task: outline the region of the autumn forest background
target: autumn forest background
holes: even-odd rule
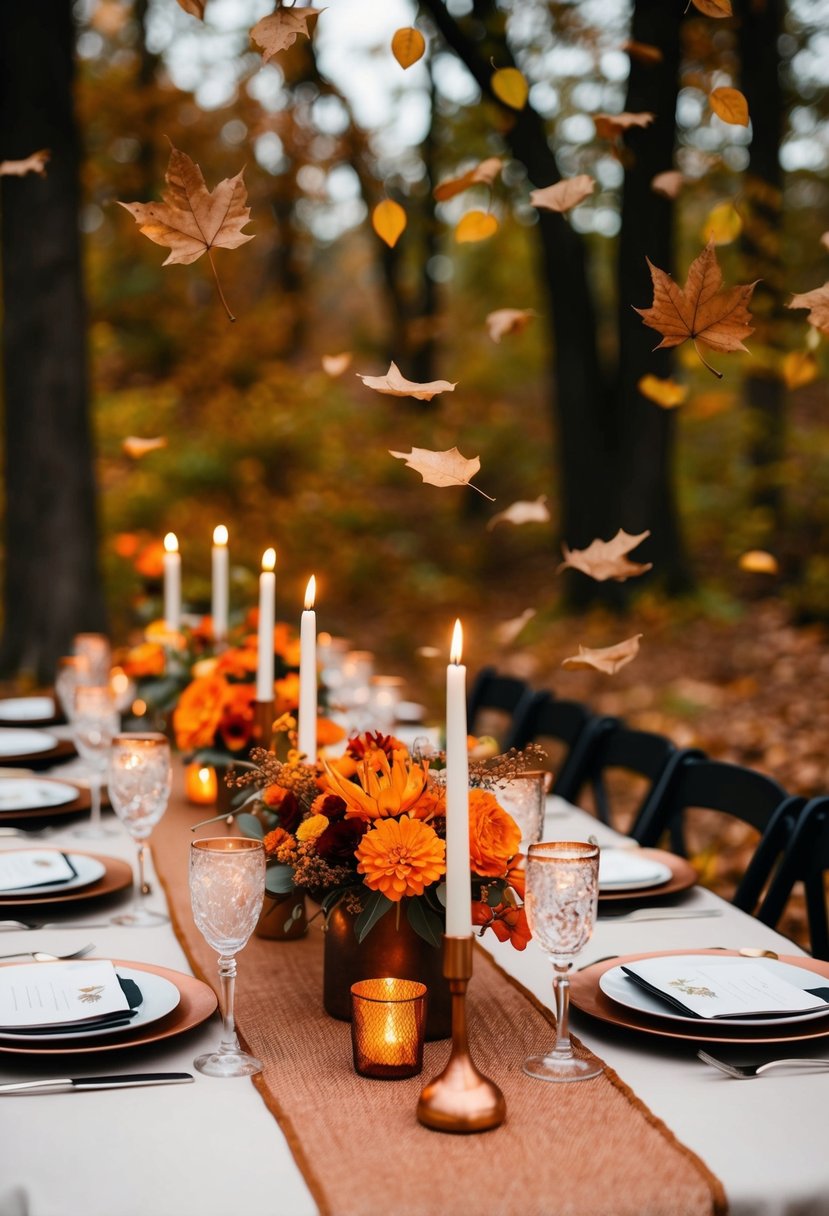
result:
[[[827,791],[829,572],[829,424],[826,413],[829,252],[829,2],[817,0],[487,0],[334,0],[266,62],[250,31],[265,16],[310,11],[254,0],[37,0],[0,6],[0,162],[50,150],[44,172],[0,175],[6,483],[2,667],[10,680],[44,682],[75,631],[105,626],[123,643],[158,613],[159,541],[169,529],[180,537],[187,606],[208,608],[211,530],[220,521],[230,528],[234,608],[252,604],[261,551],[276,546],[279,616],[297,620],[307,575],[317,574],[320,626],[376,653],[378,669],[406,675],[409,694],[436,714],[451,620],[465,618],[471,668],[492,661],[566,695],[771,773],[796,793]],[[220,305],[207,257],[173,266],[118,204],[160,200],[172,144],[199,165],[210,189],[244,169],[252,241],[211,252],[235,323]],[[755,281],[747,351],[712,349],[702,339],[655,351],[661,335],[635,312],[655,303],[647,260],[680,283],[710,240],[728,289]],[[633,555],[654,568],[636,580],[600,583],[560,566],[562,541],[575,550],[622,529],[649,535]],[[433,487],[389,453],[454,448],[482,463],[474,486]],[[616,675],[560,669],[579,644],[601,648],[642,633],[641,654]],[[428,400],[377,393],[357,375],[384,376],[392,360],[409,381],[456,383]],[[595,184],[566,211],[531,202],[530,193],[584,175]],[[426,53],[406,69],[391,50],[394,32],[412,26],[422,34]],[[498,157],[493,177],[437,201],[434,189]],[[392,245],[374,209],[386,200],[400,206],[406,227]],[[495,518],[516,502],[537,505],[529,523]],[[508,331],[493,338],[491,314],[507,309]],[[746,113],[721,113],[736,90]],[[142,452],[129,438],[165,440]],[[809,306],[790,307],[793,297],[816,292]]]

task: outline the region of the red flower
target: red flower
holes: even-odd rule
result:
[[[316,853],[331,864],[353,864],[355,860],[355,852],[368,826],[368,822],[354,818],[344,818],[329,823],[316,840],[314,846]]]

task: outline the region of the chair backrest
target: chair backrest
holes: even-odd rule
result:
[[[805,888],[811,950],[814,957],[829,960],[829,925],[824,876],[829,867],[829,797],[814,798],[804,805],[800,799],[800,810],[779,864],[757,913],[759,919],[773,927],[779,922],[795,883],[802,882]]]
[[[592,794],[593,808],[599,820],[623,829],[622,814],[634,822],[646,801],[663,781],[669,780],[673,767],[681,761],[684,754],[665,736],[633,728],[618,719],[605,718],[597,730],[583,781]],[[641,780],[617,780],[621,774],[644,780],[644,790]],[[584,795],[584,785],[578,796]]]
[[[492,735],[505,750],[514,745],[513,740],[515,723],[529,705],[534,695],[529,685],[522,678],[500,673],[494,667],[488,666],[481,669],[472,684],[468,697],[467,710],[470,734]]]
[[[574,800],[578,790],[583,783],[583,775],[589,760],[594,739],[605,720],[598,718],[579,702],[557,699],[548,690],[537,693],[522,713],[516,716],[513,746],[521,748],[534,741],[545,749],[554,772],[553,792],[570,801]]]

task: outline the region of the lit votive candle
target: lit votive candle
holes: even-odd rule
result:
[[[203,765],[198,762],[194,762],[186,766],[185,779],[185,789],[187,798],[190,803],[197,805],[213,805],[217,801],[218,791],[218,786],[216,770],[211,766]]]
[[[359,981],[352,985],[352,1046],[355,1071],[361,1075],[378,1079],[401,1079],[418,1074],[422,1069],[427,990],[425,985],[411,980],[386,977]]]

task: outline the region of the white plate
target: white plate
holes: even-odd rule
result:
[[[781,1026],[828,1017],[829,1008],[773,1017],[703,1019],[684,1015],[674,1010],[626,976],[620,965],[604,973],[599,980],[599,987],[606,996],[617,1003],[641,1013],[675,1022],[712,1027],[750,1027],[754,1029],[771,1026]],[[825,982],[815,972],[773,959],[762,958],[750,960],[774,971],[782,979],[804,990],[811,990],[825,986]],[[699,965],[700,956],[676,955],[676,964]],[[719,960],[706,955],[704,960],[706,968],[719,962],[734,964],[733,956]]]
[[[25,895],[35,896],[78,889],[98,881],[106,872],[106,866],[96,858],[83,854],[65,853],[76,872],[75,876],[67,881],[15,889],[8,889],[0,893],[0,908],[3,898],[13,897],[18,898]]]
[[[6,728],[0,728],[0,756],[32,755],[52,750],[56,746],[58,741],[56,737],[45,732],[28,729]]]
[[[613,891],[645,889],[667,883],[672,877],[672,872],[668,866],[649,857],[641,857],[637,850],[613,849],[602,849],[600,853],[599,876],[599,891]]]
[[[34,696],[27,697],[0,699],[0,719],[8,721],[18,721],[22,722],[43,720],[53,717],[55,713],[55,704],[53,698],[49,696]]]
[[[65,805],[76,800],[79,795],[78,789],[68,784],[54,781],[41,781],[36,778],[5,778],[0,775],[0,813],[60,806]]]
[[[49,1044],[56,1042],[85,1040],[129,1033],[161,1019],[177,1007],[181,999],[179,989],[166,978],[141,970],[135,970],[119,964],[115,969],[122,978],[133,980],[138,986],[144,998],[136,1016],[126,1025],[84,1031],[72,1030],[63,1033],[31,1035],[5,1032],[0,1033],[0,1041],[9,1043],[26,1042]]]

